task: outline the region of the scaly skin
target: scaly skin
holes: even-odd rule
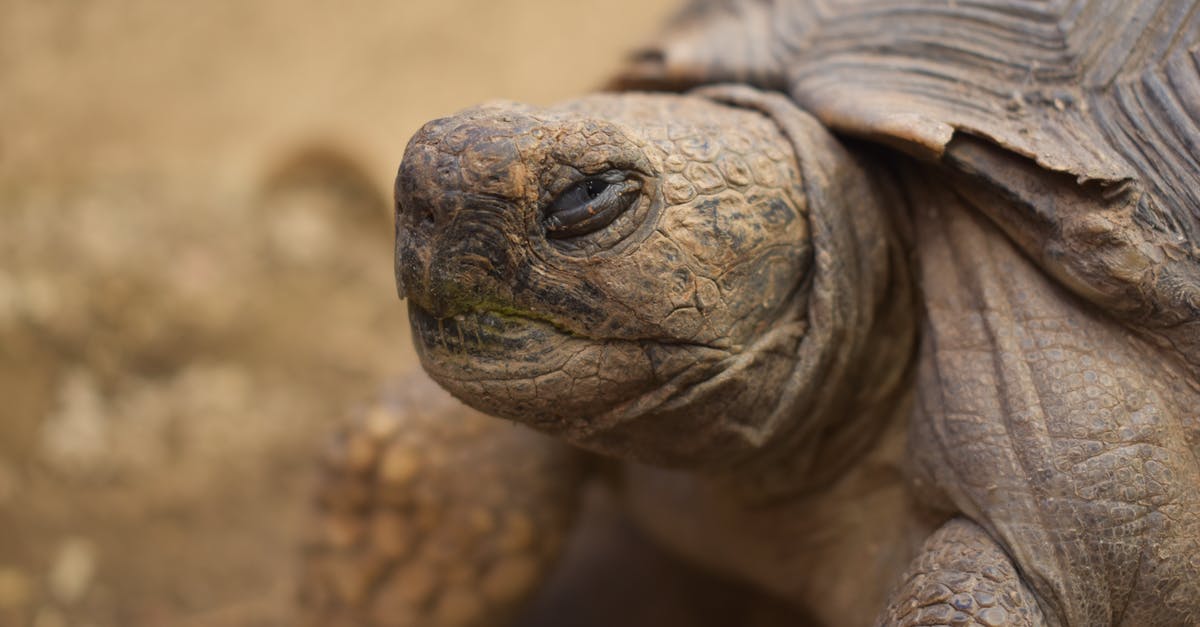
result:
[[[302,600],[307,623],[315,626],[428,627],[461,627],[503,624],[515,615],[555,561],[574,516],[582,465],[577,453],[548,438],[481,415],[453,401],[421,377],[397,386],[396,396],[365,409],[346,425],[326,456],[317,506],[319,513],[306,555]]]
[[[422,363],[435,380],[477,409],[519,421],[608,456],[689,471],[668,481],[652,481],[650,469],[627,476],[629,506],[645,527],[682,555],[776,592],[829,623],[869,623],[932,523],[917,514],[901,477],[903,418],[910,394],[917,310],[894,211],[903,202],[884,177],[870,178],[873,162],[847,153],[819,124],[779,96],[729,86],[694,96],[647,95],[593,96],[547,110],[508,104],[486,106],[428,124],[410,143],[397,180],[397,276],[410,310]],[[641,184],[636,201],[605,228],[566,239],[548,237],[547,211],[581,179],[615,169]],[[824,542],[808,542],[818,528],[815,519],[842,529]],[[857,589],[837,583],[865,572],[872,576]],[[826,571],[812,570],[813,559],[837,564]],[[787,560],[771,557],[793,539]]]
[[[1195,624],[1200,616],[1200,473],[1197,464],[1200,394],[1184,360],[1157,359],[1156,336],[1139,336],[1033,266],[986,216],[1013,216],[1026,197],[1012,191],[1028,179],[1016,165],[1007,196],[965,174],[884,154],[853,155],[787,99],[742,87],[715,87],[683,96],[636,94],[592,96],[547,110],[499,103],[428,124],[411,142],[397,178],[397,278],[410,310],[422,363],[434,379],[468,404],[626,462],[626,502],[634,516],[661,543],[705,566],[741,578],[792,602],[825,624],[1011,624],[1016,625]],[[960,142],[946,158],[989,162]]]
[[[924,252],[922,267],[928,314],[918,391],[918,407],[910,424],[910,446],[916,465],[915,479],[932,488],[945,506],[974,520],[1019,565],[1025,584],[1035,595],[1050,625],[1191,625],[1200,623],[1200,464],[1198,458],[1200,392],[1188,378],[1186,364],[1163,358],[1158,347],[1095,310],[1038,270],[996,226],[967,204],[966,196],[929,184],[922,186],[915,228]],[[981,191],[970,196],[977,202],[988,200]]]
[[[773,347],[795,342],[804,332],[802,320],[786,321],[768,341],[761,338],[766,322],[785,315],[807,296],[795,289],[794,277],[805,275],[812,260],[799,172],[777,130],[762,116],[701,101],[654,97],[633,100],[598,97],[555,110],[539,111],[513,105],[481,108],[426,125],[411,142],[398,177],[398,276],[408,298],[418,347],[428,372],[456,395],[484,411],[519,420],[591,448],[662,462],[729,457],[728,442],[761,425],[733,425],[720,420],[719,404],[704,402],[717,394],[737,394],[715,375],[749,344],[764,343],[760,377],[785,377],[786,363],[769,358]],[[627,171],[645,186],[634,207],[594,236],[555,241],[542,236],[542,207],[581,177],[615,169]],[[712,133],[727,110],[739,131],[727,137]],[[673,432],[676,445],[639,447],[641,441],[662,441]],[[631,129],[622,122],[656,122],[654,127]],[[712,418],[693,416],[707,406]],[[734,216],[736,206],[755,209]],[[704,380],[713,390],[697,394]]]
[[[887,422],[874,418],[892,411],[910,364],[914,327],[913,302],[899,248],[884,211],[890,199],[817,123],[780,98],[732,88],[712,95],[747,106],[722,105],[709,98],[650,95],[594,96],[544,111],[512,104],[483,107],[428,124],[412,139],[397,179],[397,276],[408,299],[417,347],[427,372],[452,393],[482,411],[522,422],[588,449],[646,463],[752,476],[767,491],[796,491],[802,483],[822,484],[868,447]],[[611,224],[593,233],[561,241],[546,237],[543,212],[556,196],[590,174],[621,170],[643,186],[634,204]],[[879,383],[862,395],[847,380],[857,377]],[[750,107],[787,112],[766,116]]]
[[[883,626],[912,627],[931,627],[939,625],[1031,626],[1044,624],[1044,619],[1032,594],[1022,582],[1011,561],[1001,548],[978,525],[956,517],[931,536],[901,580],[878,623]]]
[[[387,398],[354,414],[342,426],[323,459],[313,528],[306,545],[301,594],[303,624],[319,627],[483,627],[507,624],[528,627],[571,625],[578,627],[655,627],[666,624],[724,627],[734,621],[745,627],[795,627],[809,624],[793,607],[701,571],[653,547],[620,516],[603,485],[591,485],[589,502],[577,508],[585,472],[597,462],[551,439],[480,414],[456,402],[425,376],[414,375],[396,383]],[[531,593],[537,600],[522,612]],[[607,471],[593,478],[611,478]]]

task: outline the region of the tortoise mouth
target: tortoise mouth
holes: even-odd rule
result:
[[[634,346],[613,353],[612,346],[629,342],[595,340],[574,335],[552,322],[517,313],[488,310],[475,310],[439,318],[410,300],[409,315],[414,338],[423,367],[432,378],[465,403],[486,413],[522,422],[546,431],[559,432],[580,428],[592,418],[654,383],[652,369],[625,368],[626,378],[617,386],[605,371],[622,368],[621,362],[646,361]],[[625,359],[612,359],[619,354]]]
[[[503,362],[497,365],[514,374],[513,366],[523,363],[542,364],[541,356],[548,344],[560,344],[566,339],[577,339],[571,334],[551,322],[513,312],[503,312],[491,310],[475,310],[439,318],[415,302],[410,300],[409,315],[414,338],[422,352],[440,360],[478,362],[485,367],[493,358]]]
[[[439,318],[410,300],[409,315],[415,343],[424,369],[436,381],[464,403],[486,413],[527,424],[543,431],[577,440],[598,429],[605,429],[634,416],[633,408],[665,386],[676,381],[681,374],[720,361],[728,352],[710,347],[645,340],[588,338],[577,335],[550,321],[517,313],[477,310]]]

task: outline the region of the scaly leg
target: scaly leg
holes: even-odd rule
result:
[[[315,625],[455,627],[506,625],[545,576],[570,528],[576,507],[582,465],[572,450],[530,430],[469,410],[423,378],[405,384],[398,398],[366,409],[341,432],[327,456],[318,499],[318,524],[305,552],[306,565],[300,600],[307,620]]]
[[[949,521],[928,539],[902,579],[877,624],[886,627],[917,627],[941,625],[1038,626],[1046,624],[1035,598],[1022,582],[1012,562],[998,544],[978,525],[966,519],[957,518]]]

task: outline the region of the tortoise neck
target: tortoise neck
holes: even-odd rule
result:
[[[801,166],[809,209],[814,254],[813,275],[796,314],[807,326],[796,347],[794,369],[764,425],[770,425],[756,450],[735,452],[716,472],[733,478],[747,493],[766,498],[821,489],[842,477],[875,443],[892,422],[905,419],[915,369],[920,305],[913,277],[909,199],[902,189],[903,171],[894,173],[892,156],[859,146],[853,154],[833,136],[811,128],[819,123],[783,98],[755,96],[756,92],[736,92],[730,99],[763,108],[793,143]]]
[[[844,478],[878,447],[884,434],[904,424],[911,412],[918,340],[918,307],[905,247],[898,238],[891,238],[886,266],[877,270],[876,282],[881,286],[868,316],[858,316],[864,327],[848,327],[827,340],[826,350],[831,354],[820,373],[802,382],[803,392],[789,405],[776,409],[787,413],[777,419],[781,427],[752,454],[744,454],[717,468],[714,473],[752,499],[776,499],[822,491]]]

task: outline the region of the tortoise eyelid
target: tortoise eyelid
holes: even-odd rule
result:
[[[589,177],[570,186],[546,207],[543,221],[548,237],[558,239],[580,236],[602,229],[633,205],[637,193],[642,187],[641,181],[633,178],[625,178],[625,173],[618,173],[622,179],[613,182],[612,171],[597,176]]]

